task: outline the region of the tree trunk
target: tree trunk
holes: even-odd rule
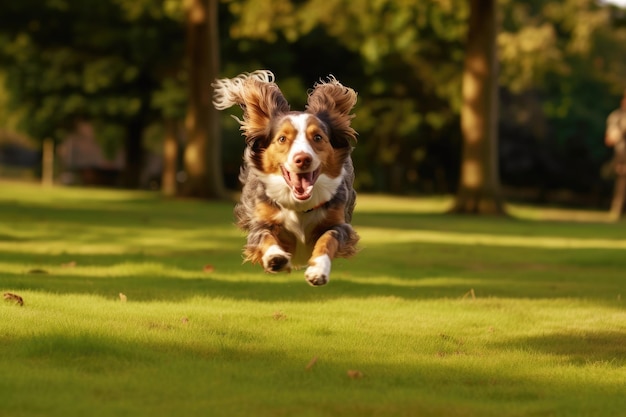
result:
[[[623,175],[618,174],[615,181],[615,185],[611,207],[610,211],[610,215],[611,219],[616,221],[620,219],[622,215],[626,198],[626,175],[622,174]]]
[[[142,140],[144,125],[143,116],[143,112],[141,112],[131,119],[127,124],[126,128],[125,155],[125,167],[122,176],[122,187],[133,189],[140,187],[140,180],[143,164],[143,159]]]
[[[189,106],[185,124],[187,132],[187,142],[184,154],[184,165],[187,177],[181,191],[184,196],[207,198],[223,198],[225,194],[221,163],[221,151],[219,117],[212,105],[212,92],[211,83],[218,75],[219,44],[217,26],[217,0],[186,0],[185,4],[187,16],[187,44],[189,79]]]
[[[176,179],[178,168],[178,122],[172,118],[165,121],[165,132],[163,154],[163,165],[161,181],[161,191],[164,196],[169,197],[175,196],[177,192],[177,179]]]
[[[453,211],[458,213],[499,214],[504,213],[499,183],[497,141],[497,129],[498,115],[496,38],[497,34],[496,0],[470,0],[470,17],[462,84],[461,128],[463,137],[463,145],[460,180]]]

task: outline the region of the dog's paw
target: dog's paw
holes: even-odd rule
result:
[[[283,250],[277,245],[271,245],[268,249],[263,256],[262,259],[263,266],[266,272],[273,273],[284,271],[291,272],[291,255]]]
[[[308,283],[313,286],[319,286],[324,285],[328,283],[331,269],[331,261],[329,255],[322,255],[312,260],[312,264],[306,269],[305,274],[305,278]]]

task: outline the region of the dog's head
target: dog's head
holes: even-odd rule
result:
[[[248,146],[244,157],[250,168],[256,170],[259,177],[265,184],[268,195],[284,206],[306,208],[328,201],[341,182],[344,166],[356,141],[356,133],[351,126],[351,120],[354,116],[350,113],[356,103],[357,94],[350,88],[344,86],[332,76],[316,84],[310,92],[305,111],[290,111],[289,105],[274,80],[273,74],[268,71],[257,71],[250,74],[244,74],[232,79],[217,80],[213,85],[215,89],[214,106],[221,110],[238,103],[243,108],[243,119],[239,121]]]

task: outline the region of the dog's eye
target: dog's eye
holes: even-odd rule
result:
[[[323,139],[321,135],[317,134],[313,136],[313,140],[314,142],[318,142],[318,143],[322,141]]]
[[[285,143],[286,139],[286,137],[285,136],[281,136],[276,140],[280,143]]]

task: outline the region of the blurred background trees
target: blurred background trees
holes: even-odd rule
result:
[[[0,4],[0,103],[0,149],[29,137],[32,144],[53,137],[59,150],[82,122],[93,127],[93,140],[102,150],[99,174],[115,173],[110,182],[128,186],[162,186],[171,193],[186,190],[189,195],[219,196],[221,184],[235,190],[243,145],[236,122],[225,115],[217,119],[210,108],[195,108],[193,102],[206,104],[206,83],[197,87],[193,69],[211,73],[189,60],[189,4],[210,3],[206,0],[24,0]],[[219,76],[231,76],[261,68],[271,69],[293,108],[303,108],[308,87],[330,73],[360,93],[354,123],[360,138],[354,153],[359,190],[399,193],[456,193],[462,173],[461,88],[470,13],[469,2],[462,0],[266,0],[224,0],[215,3],[221,62]],[[606,115],[617,106],[626,78],[626,13],[622,9],[592,0],[498,0],[498,65],[498,176],[506,196],[544,202],[562,201],[607,206],[612,187],[602,168],[611,155],[602,142]],[[198,151],[201,170],[194,174],[189,151],[195,142],[189,123],[194,107],[206,125]],[[64,171],[77,171],[65,162]]]

